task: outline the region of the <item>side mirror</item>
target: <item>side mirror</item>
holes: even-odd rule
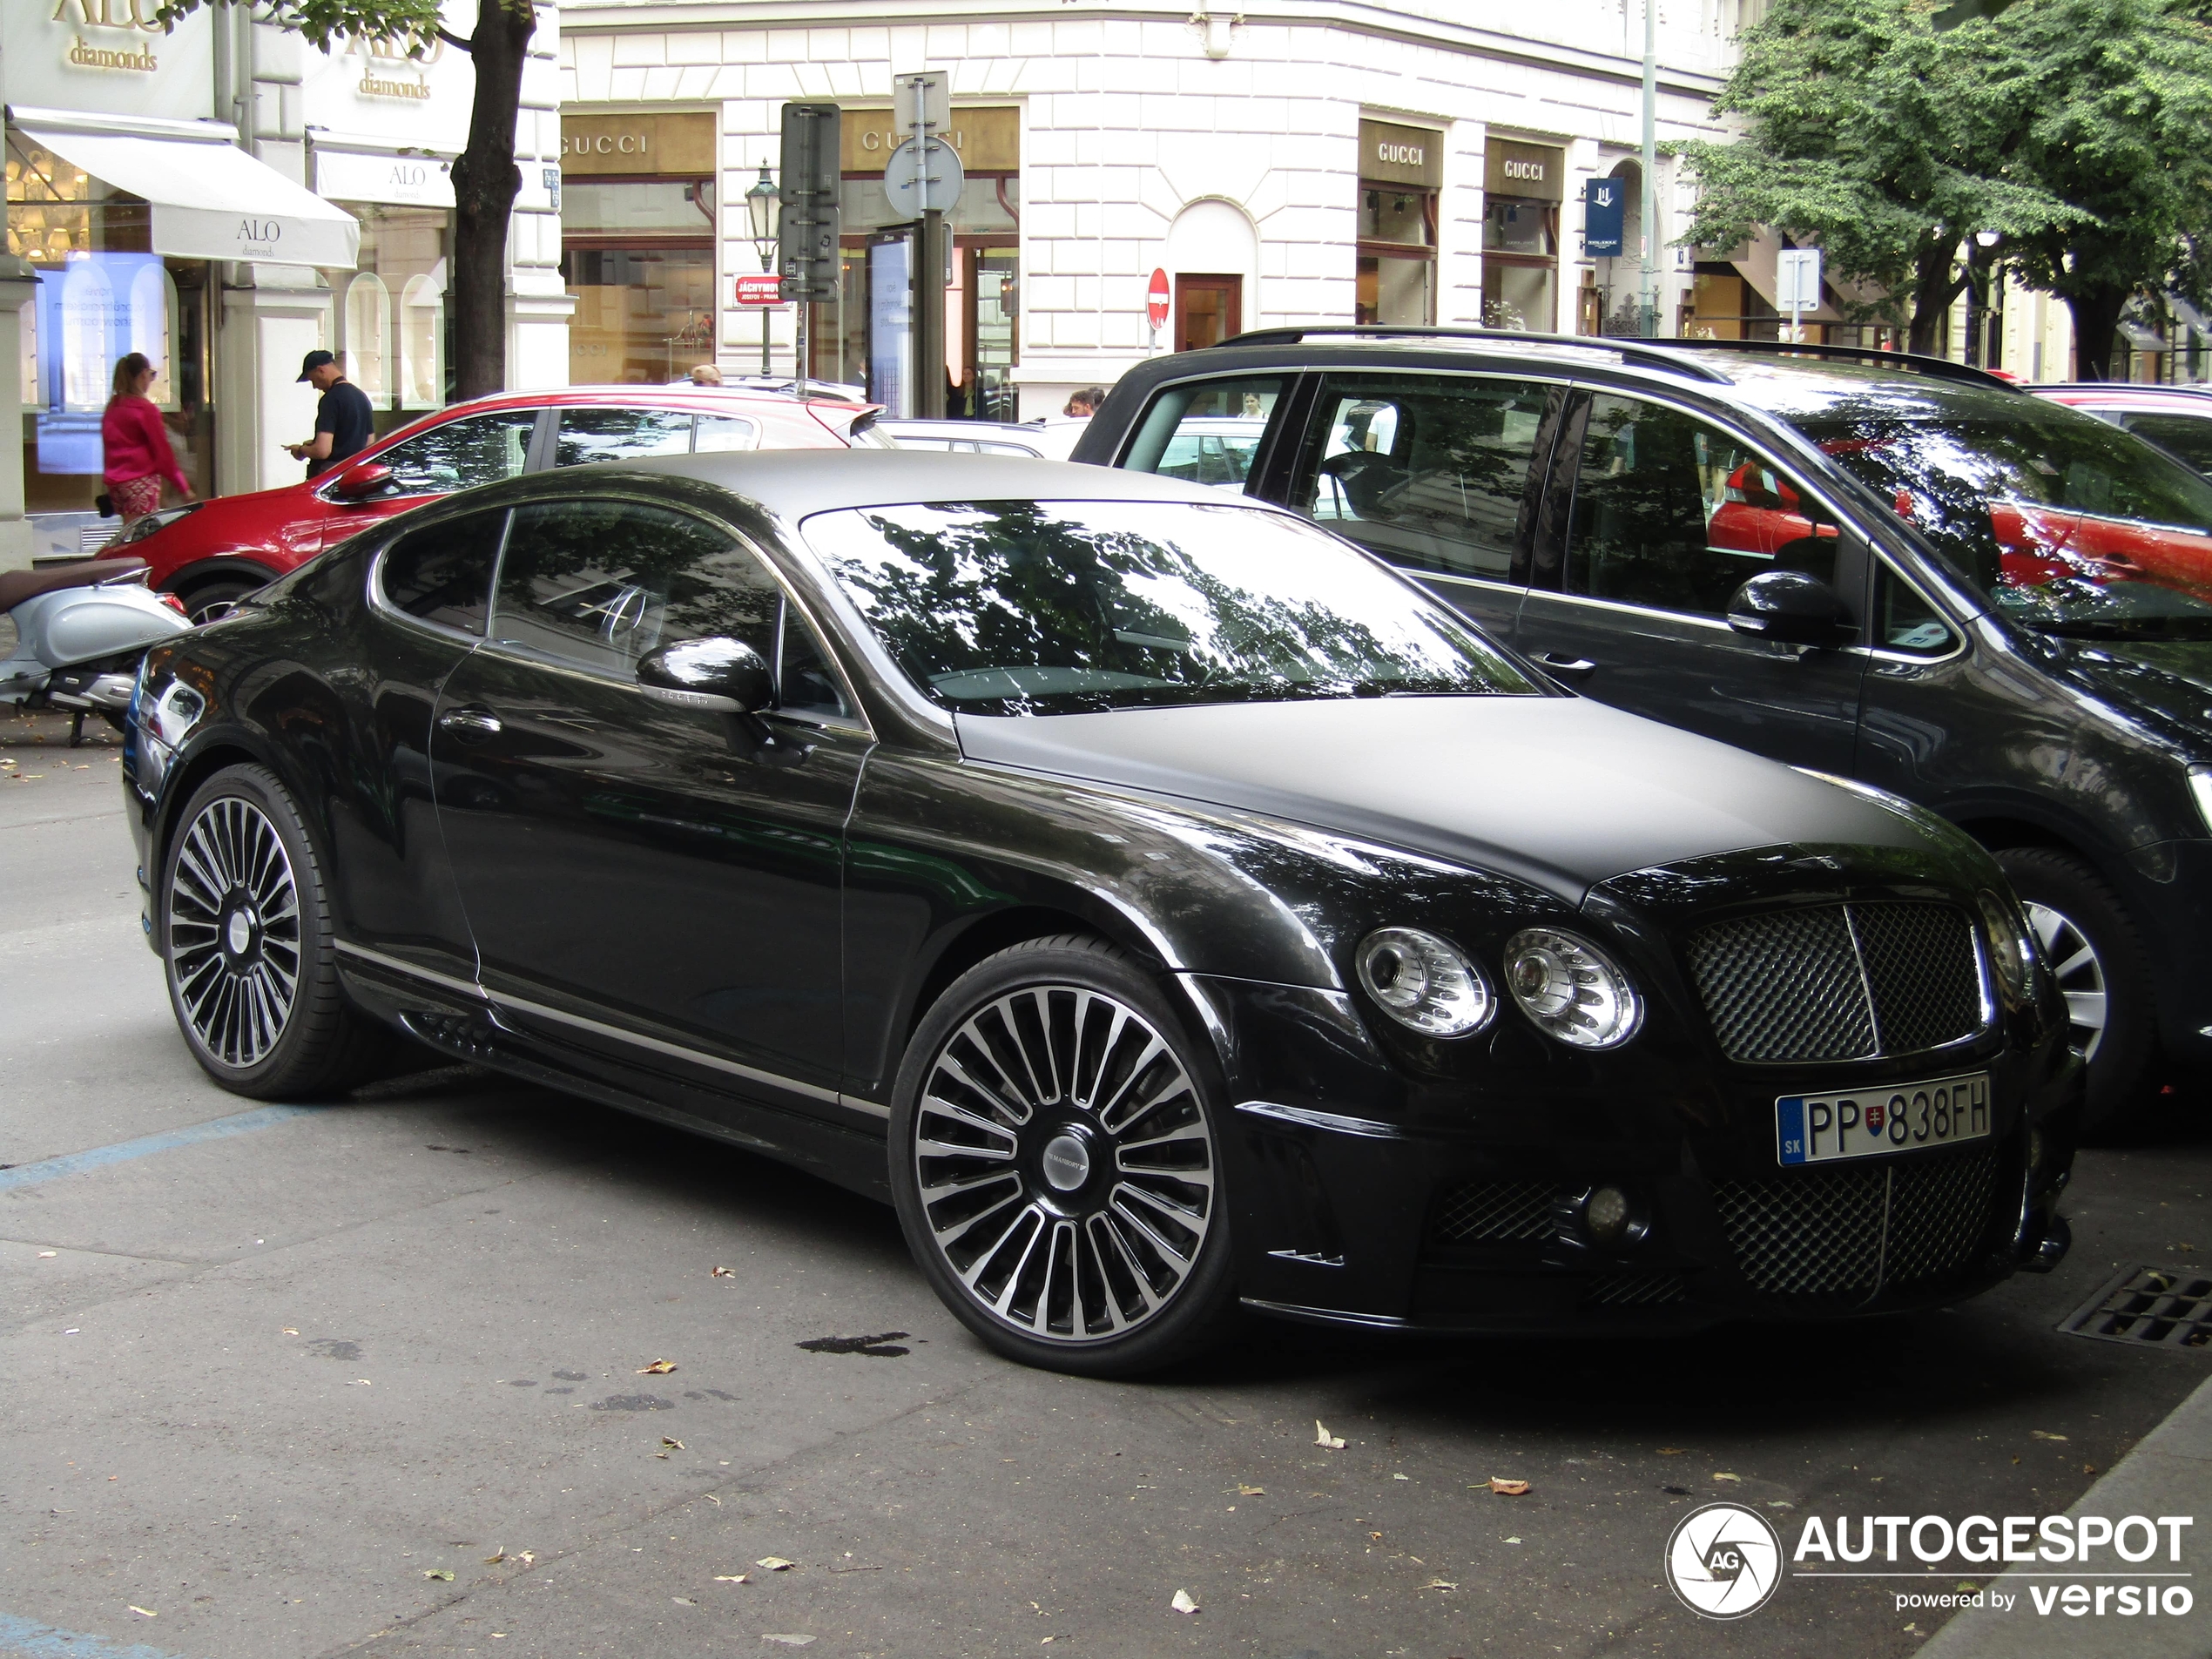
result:
[[[1835,646],[1851,638],[1856,631],[1838,594],[1825,583],[1804,571],[1770,569],[1748,579],[1731,597],[1727,607],[1727,623],[1735,631],[1785,644],[1815,646]]]
[[[382,494],[393,485],[393,476],[389,467],[370,461],[356,465],[341,473],[333,487],[332,493],[335,498],[346,501],[363,501]]]
[[[637,678],[641,689],[650,697],[685,707],[729,713],[754,713],[770,706],[775,698],[772,678],[767,664],[752,646],[729,637],[707,637],[667,645],[648,654],[637,664]]]

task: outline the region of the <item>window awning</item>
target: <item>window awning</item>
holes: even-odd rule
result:
[[[111,187],[145,199],[152,206],[151,243],[153,253],[175,257],[351,269],[358,263],[359,227],[354,217],[236,147],[234,128],[217,123],[159,122],[10,106],[9,124],[24,138],[51,151]]]

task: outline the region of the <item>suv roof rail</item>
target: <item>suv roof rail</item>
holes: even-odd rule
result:
[[[2007,391],[2020,391],[2020,384],[1978,368],[1926,354],[1865,347],[1742,340],[1677,338],[1644,341],[1649,346],[1681,350],[1716,350],[1751,354],[1796,354],[1837,361],[1863,361],[1912,370],[1936,378]]]
[[[1315,336],[1339,336],[1372,339],[1468,339],[1579,347],[1615,352],[1623,361],[1723,384],[1732,384],[1729,375],[1709,365],[1685,361],[1669,353],[1651,351],[1652,341],[1601,336],[1569,335],[1461,326],[1314,324],[1269,328],[1244,333],[1218,343],[1224,346],[1242,345],[1298,344]]]

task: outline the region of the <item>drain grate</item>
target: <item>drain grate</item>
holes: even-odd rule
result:
[[[2178,1348],[2200,1348],[2212,1345],[2212,1275],[2143,1265],[2123,1270],[2058,1326],[2060,1332],[2100,1339]]]

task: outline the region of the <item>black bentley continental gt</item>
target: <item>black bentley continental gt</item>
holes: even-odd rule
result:
[[[1096,1374],[1155,1367],[1204,1342],[1236,1308],[1366,1327],[1653,1331],[1745,1316],[1826,1317],[1941,1304],[2057,1260],[2081,1081],[2060,999],[1998,867],[1943,821],[1889,796],[1789,768],[1569,694],[1372,556],[1281,509],[1160,477],[981,455],[726,455],[559,471],[467,491],[349,542],[146,662],[125,767],[154,944],[194,1058],[241,1095],[300,1098],[360,1082],[400,1039],[737,1143],[894,1202],[921,1271],[971,1330],[1015,1359]]]

